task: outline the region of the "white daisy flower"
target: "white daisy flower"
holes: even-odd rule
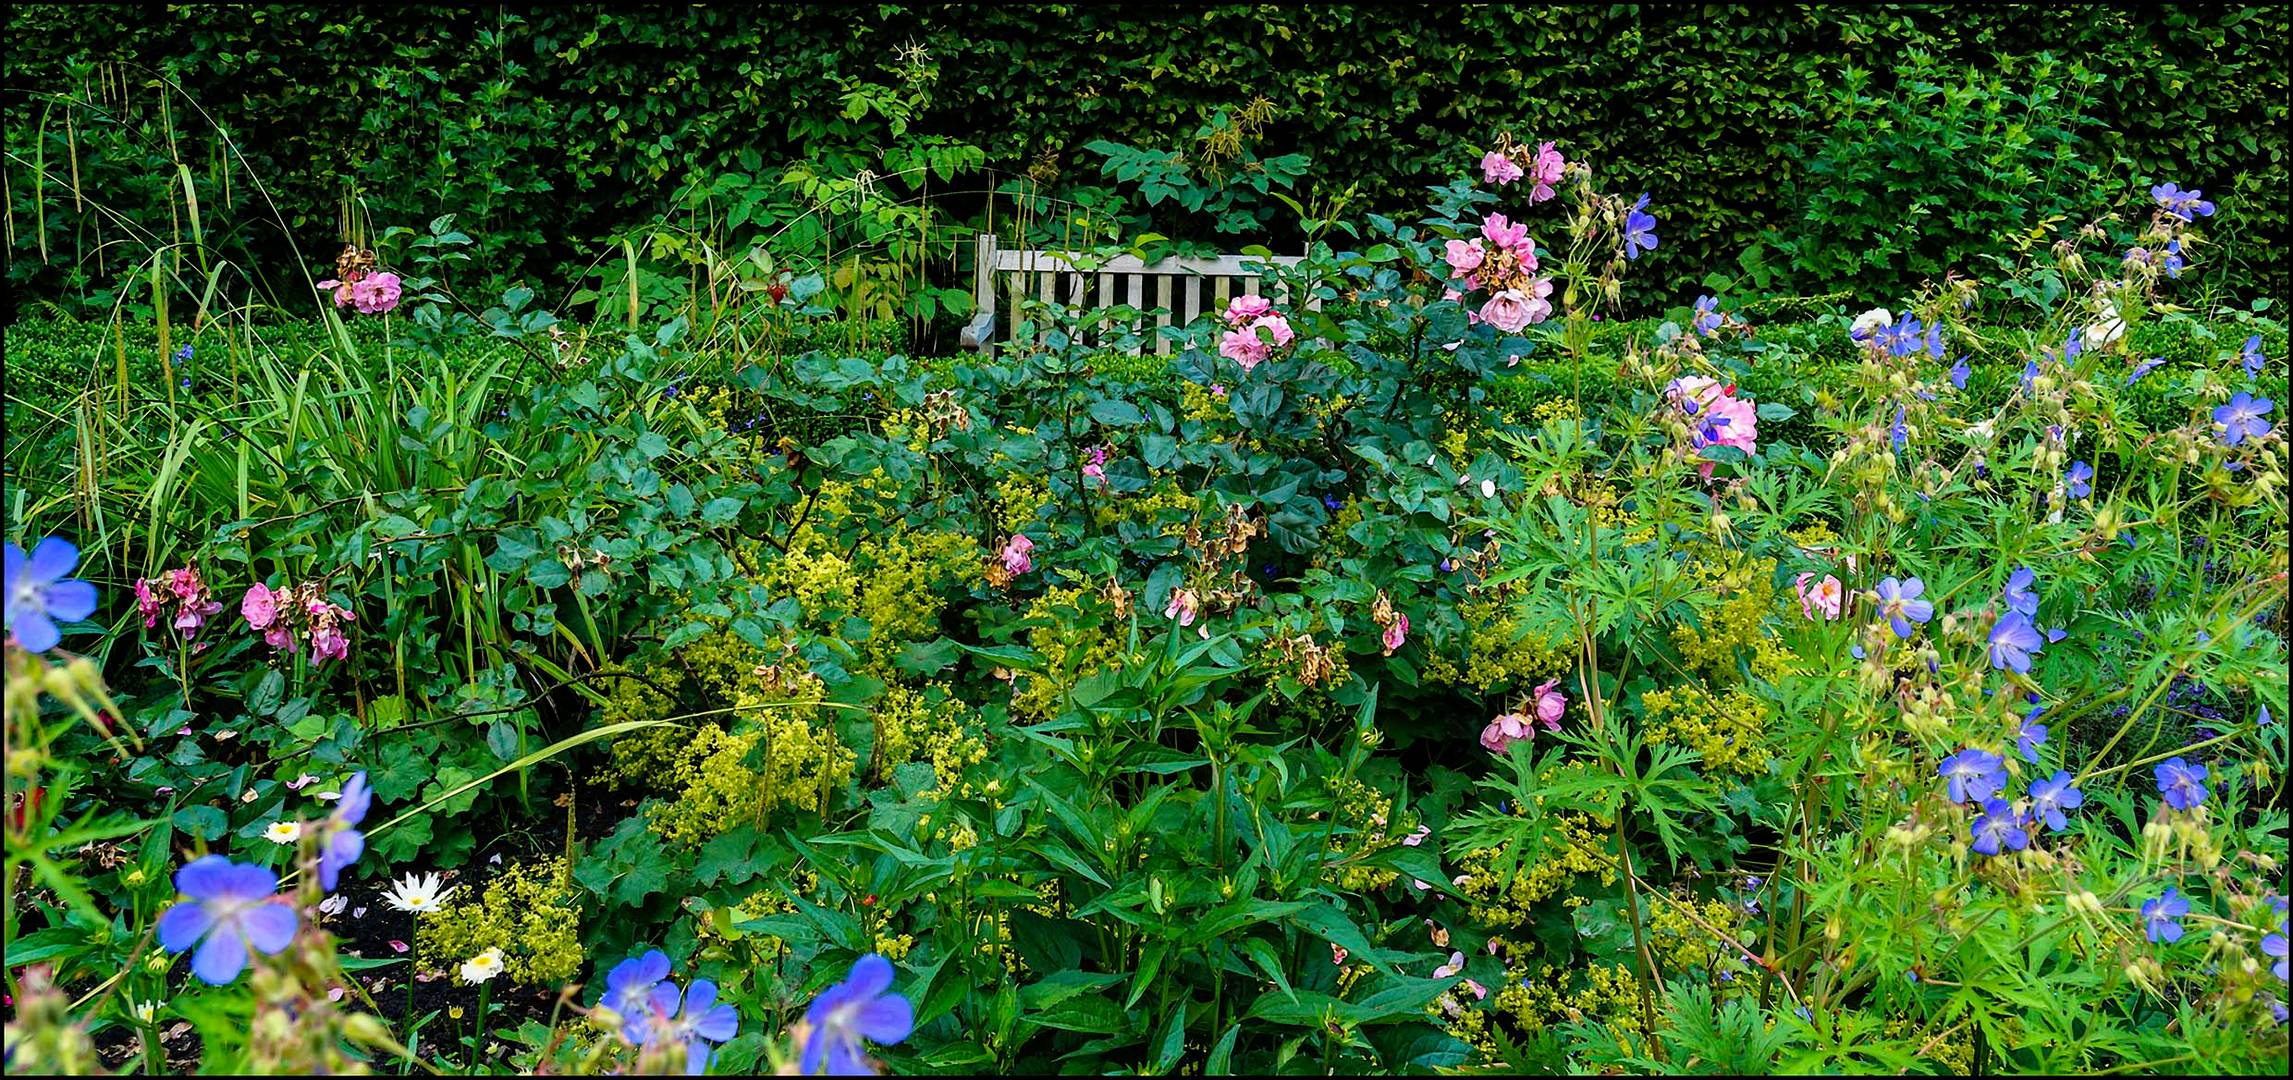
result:
[[[474,985],[489,981],[504,970],[504,961],[500,948],[488,947],[484,951],[460,965],[460,978],[466,983]]]
[[[454,889],[441,889],[441,877],[437,874],[422,876],[409,873],[406,877],[393,883],[392,888],[385,893],[383,898],[387,904],[396,910],[411,913],[423,913],[438,911]]]
[[[301,833],[301,827],[299,823],[287,821],[279,821],[271,824],[265,829],[264,836],[275,843],[282,845],[293,844],[299,840]]]

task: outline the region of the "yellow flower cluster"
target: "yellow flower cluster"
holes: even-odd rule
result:
[[[952,585],[972,579],[986,555],[974,539],[954,532],[903,532],[891,537],[863,542],[853,560],[862,570],[856,613],[869,624],[869,636],[863,647],[865,673],[890,683],[899,674],[893,664],[905,644],[936,637],[945,603],[943,591]]]
[[[1231,408],[1225,399],[1211,393],[1206,387],[1190,382],[1181,382],[1178,387],[1180,394],[1180,412],[1184,419],[1200,422],[1210,422],[1222,417],[1231,415]]]
[[[1471,850],[1457,860],[1465,878],[1456,886],[1469,902],[1469,917],[1479,924],[1500,927],[1518,927],[1529,920],[1531,906],[1564,891],[1580,874],[1597,873],[1603,884],[1614,885],[1619,878],[1614,858],[1605,849],[1606,835],[1598,830],[1608,827],[1583,814],[1565,813],[1555,815],[1559,836],[1539,860],[1523,866],[1508,885],[1493,871],[1494,849]]]
[[[1033,472],[1014,468],[1007,473],[995,490],[995,498],[1000,511],[997,521],[999,531],[1006,534],[1023,530],[1038,517],[1043,507],[1052,501],[1052,496],[1048,483]]]
[[[1742,954],[1715,939],[1678,906],[1658,900],[1651,905],[1647,942],[1661,972],[1685,974],[1717,970],[1742,970]],[[1694,909],[1696,916],[1713,929],[1740,941],[1745,914],[1741,907],[1716,899],[1684,900],[1679,903]],[[1753,984],[1753,980],[1739,978],[1732,981],[1714,981],[1721,987],[1741,990]]]
[[[1160,531],[1164,535],[1183,535],[1187,521],[1195,515],[1199,503],[1194,495],[1184,492],[1174,482],[1165,482],[1148,492],[1116,498],[1108,497],[1095,500],[1093,509],[1096,522],[1102,527],[1111,528],[1125,520],[1143,525],[1150,524],[1167,512],[1176,511]]]
[[[579,894],[563,858],[511,867],[485,885],[477,902],[454,902],[417,920],[415,951],[418,968],[450,970],[489,947],[501,949],[505,975],[513,982],[529,985],[557,985],[573,977],[585,960],[579,932],[580,913]]]
[[[1605,1027],[1625,1047],[1645,1034],[1639,1007],[1640,983],[1628,967],[1595,964],[1583,969],[1582,985],[1572,991],[1567,989],[1568,968],[1524,960],[1508,965],[1504,986],[1492,989],[1491,997],[1494,1011],[1530,1034],[1561,1024],[1589,1018]]]
[[[676,712],[676,696],[684,678],[676,668],[664,665],[639,673],[619,664],[610,664],[599,669],[595,678],[609,700],[600,708],[604,724],[667,719]]]
[[[1398,845],[1401,838],[1388,835],[1392,800],[1362,781],[1348,776],[1331,780],[1330,794],[1340,824],[1353,830],[1352,835],[1332,834],[1329,843],[1329,857],[1334,865],[1337,860],[1364,857]],[[1394,883],[1399,877],[1393,870],[1357,864],[1340,867],[1332,866],[1334,879],[1339,888],[1356,893],[1380,890]]]
[[[1943,1066],[1947,1075],[1972,1075],[1973,1049],[1971,1036],[1962,1034],[1945,1038],[1936,1044],[1929,1054],[1934,1061]],[[1883,1032],[1887,1038],[1910,1042],[1915,1046],[1924,1046],[1928,1038],[1920,1024],[1910,1017],[1893,1017],[1886,1021]]]
[[[1721,603],[1700,613],[1702,626],[1680,623],[1671,629],[1671,641],[1690,665],[1718,675],[1735,672],[1740,650],[1751,650],[1750,666],[1755,676],[1765,679],[1779,678],[1790,669],[1792,658],[1765,627],[1774,603],[1774,590],[1769,582],[1774,565],[1741,558],[1714,546],[1697,545],[1689,564],[1689,575],[1697,584],[1724,597]]]
[[[694,730],[658,729],[621,742],[625,744],[658,735],[658,742],[648,741],[642,767],[651,770],[656,785],[675,790],[675,797],[650,804],[647,821],[653,832],[671,841],[698,845],[757,816],[757,786],[744,761],[760,737],[753,731],[735,736],[713,722]],[[622,745],[616,744],[617,766],[632,772],[639,766],[635,759],[622,759]]]
[[[1015,681],[1010,709],[1014,717],[1037,722],[1053,718],[1064,698],[1081,679],[1104,670],[1120,670],[1123,665],[1124,641],[1104,626],[1084,627],[1080,603],[1102,604],[1094,589],[1083,586],[1055,586],[1029,605],[1024,617],[1045,623],[1028,629],[1028,642],[1042,660],[1043,670],[1021,674]]]
[[[875,753],[877,775],[888,779],[895,768],[921,757],[932,764],[937,782],[931,791],[967,799],[977,794],[972,784],[961,779],[968,769],[983,762],[988,752],[985,732],[963,722],[971,710],[942,684],[931,684],[920,690],[893,684],[873,706],[877,742]]]
[[[1462,671],[1447,655],[1427,660],[1421,680],[1425,685],[1452,685],[1477,694],[1503,693],[1524,688],[1564,673],[1568,667],[1567,642],[1550,643],[1523,638],[1518,612],[1510,600],[1489,592],[1460,603],[1456,609],[1467,631]]]
[[[1701,754],[1705,768],[1730,771],[1742,776],[1755,776],[1765,771],[1770,753],[1764,739],[1769,708],[1739,685],[1716,697],[1698,687],[1691,685],[1645,692],[1642,699],[1647,719],[1645,737],[1651,745],[1679,741]]]

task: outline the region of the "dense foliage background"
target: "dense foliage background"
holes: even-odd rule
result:
[[[1197,180],[1235,153],[1184,133],[1263,98],[1256,162],[1298,152],[1328,166],[1296,192],[1309,207],[1358,186],[1347,213],[1413,208],[1458,145],[1507,129],[1613,164],[1604,188],[1647,192],[1696,227],[1656,254],[1642,303],[1683,305],[1716,267],[1777,291],[1901,290],[1968,262],[1987,239],[2107,208],[2095,199],[2168,179],[2206,190],[2233,218],[2208,285],[2239,299],[2286,294],[2286,174],[2286,11],[2203,4],[2141,10],[2059,6],[1448,6],[1441,8],[1257,5],[1121,10],[1086,5],[644,8],[604,5],[315,9],[284,5],[107,7],[27,4],[10,7],[7,88],[12,285],[43,298],[101,290],[74,276],[101,266],[94,246],[132,223],[102,220],[73,194],[106,179],[118,213],[161,235],[183,225],[171,184],[195,183],[212,232],[253,248],[243,266],[288,265],[277,230],[244,224],[276,213],[308,257],[352,217],[393,225],[453,211],[504,280],[566,278],[603,253],[601,242],[684,210],[684,189],[737,190],[792,161],[827,175],[893,174],[928,160],[942,173],[911,192],[988,191],[1016,178],[1086,202],[1103,179],[1091,142],[1110,138],[1183,153]],[[1302,225],[1261,197],[1250,226],[1227,229],[1172,200],[1153,209],[1153,226],[1172,235],[1296,249]],[[991,224],[975,194],[947,201],[969,228]],[[139,184],[154,193],[146,212],[121,206],[116,192]],[[158,136],[107,145],[106,126]],[[217,126],[233,138],[242,163],[218,149]]]

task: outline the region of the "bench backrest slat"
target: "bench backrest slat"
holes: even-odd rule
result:
[[[1230,254],[1202,257],[1168,257],[1149,263],[1131,255],[1113,256],[1087,269],[1061,252],[1001,247],[993,233],[977,236],[974,320],[963,332],[965,346],[985,351],[996,335],[1001,306],[1016,311],[1023,297],[1073,307],[1111,308],[1121,303],[1153,314],[1153,328],[1189,323],[1204,313],[1222,311],[1236,295],[1263,295],[1261,272],[1246,268],[1244,263],[1292,266],[1304,261],[1300,256],[1255,257]],[[1152,335],[1154,354],[1169,355],[1172,344],[1158,333]],[[1287,288],[1278,284],[1274,290],[1277,303],[1287,302]],[[1318,310],[1318,299],[1307,305]],[[1135,323],[1133,330],[1148,329]]]

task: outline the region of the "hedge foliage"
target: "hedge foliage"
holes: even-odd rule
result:
[[[2121,204],[2151,179],[2201,187],[2251,233],[2230,239],[2219,281],[2240,295],[2286,295],[2285,9],[2184,5],[2147,10],[2061,6],[1502,6],[1225,5],[1131,10],[1083,5],[914,5],[631,8],[596,4],[496,8],[22,4],[8,13],[10,180],[18,284],[57,285],[32,255],[44,227],[51,250],[88,228],[53,184],[43,218],[21,173],[42,136],[52,178],[68,133],[84,157],[98,140],[66,126],[41,94],[74,93],[154,132],[137,160],[80,163],[83,183],[106,170],[164,192],[188,163],[211,218],[255,207],[260,193],[223,161],[207,126],[154,88],[163,73],[231,135],[307,256],[332,252],[346,194],[377,224],[418,223],[445,212],[499,242],[512,276],[556,275],[599,256],[601,238],[670,213],[680,184],[807,159],[839,172],[874,163],[893,140],[939,137],[984,149],[987,169],[952,186],[981,189],[1028,172],[1058,192],[1101,180],[1084,144],[1099,138],[1185,151],[1183,134],[1217,110],[1265,97],[1276,109],[1262,152],[1311,154],[1310,195],[1362,185],[1354,210],[1402,211],[1501,130],[1553,140],[1618,172],[1603,187],[1648,190],[1669,224],[1653,268],[1662,300],[1684,304],[1706,276],[1811,207],[1808,167],[1852,100],[1835,92],[1853,70],[1875,73],[1872,92],[1919,96],[1904,58],[1923,55],[2013,78],[2041,51],[2100,75],[2089,123],[2060,134],[2097,173],[2096,197]],[[1880,222],[1951,211],[1890,185],[1856,211]],[[927,55],[935,92],[898,107],[884,87]],[[2054,209],[2034,191],[2027,217]]]

